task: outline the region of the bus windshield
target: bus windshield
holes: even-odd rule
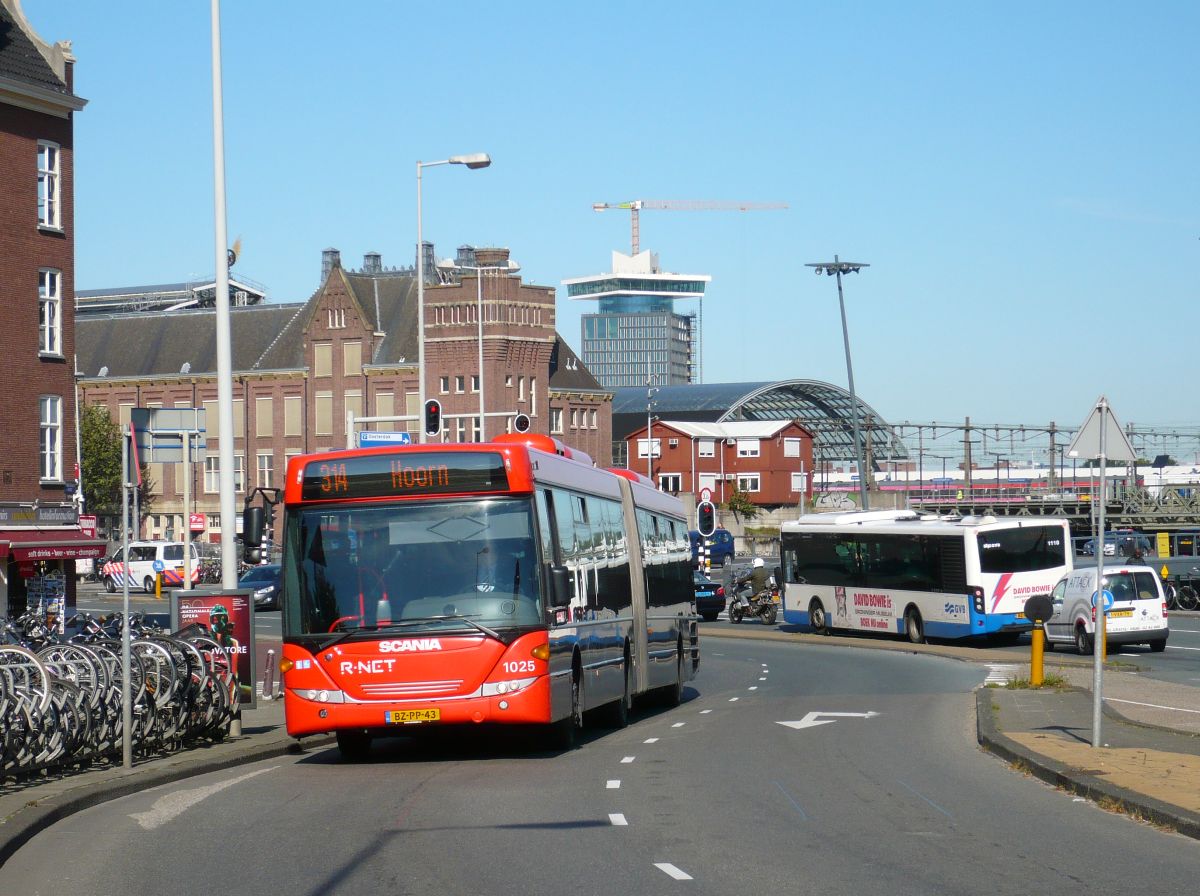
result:
[[[979,533],[978,537],[980,572],[985,573],[1010,573],[1045,570],[1062,567],[1066,564],[1066,547],[1061,526],[1053,525],[998,529]]]
[[[456,627],[478,631],[536,625],[544,622],[530,499],[497,499],[302,507],[288,516],[283,567],[293,582],[285,582],[288,635]]]

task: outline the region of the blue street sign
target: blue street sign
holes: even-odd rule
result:
[[[165,565],[163,561],[157,560],[153,560],[153,568],[156,573],[164,571]]]
[[[393,444],[407,445],[412,443],[410,434],[406,431],[359,431],[358,436],[358,447],[367,447]]]
[[[1106,614],[1111,610],[1114,602],[1114,597],[1112,592],[1106,589],[1102,592],[1103,605],[1103,612]],[[1091,597],[1091,606],[1095,608],[1097,600],[1097,595],[1094,591]]]

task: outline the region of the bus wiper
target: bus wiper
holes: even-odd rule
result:
[[[479,631],[498,641],[504,641],[497,632],[475,621],[472,617],[461,614],[448,614],[444,615],[414,618],[390,625],[381,627],[378,631],[383,631],[415,624],[424,624],[430,622],[440,622],[452,620],[460,620]]]

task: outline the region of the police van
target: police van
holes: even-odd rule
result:
[[[155,592],[155,575],[161,572],[163,587],[182,587],[184,570],[184,543],[167,541],[136,541],[129,544],[129,562],[127,566],[123,561],[123,552],[120,548],[101,568],[104,587],[109,594],[114,593],[124,585],[124,578],[128,575],[130,588],[140,588],[149,593]],[[192,562],[192,584],[198,583],[200,562],[197,544],[193,541],[190,546]]]
[[[1044,623],[1047,647],[1052,650],[1055,644],[1073,644],[1080,654],[1090,655],[1094,650],[1095,630],[1093,596],[1099,592],[1105,604],[1111,593],[1111,604],[1105,623],[1107,644],[1147,644],[1152,652],[1164,651],[1169,634],[1166,599],[1158,575],[1151,567],[1136,565],[1106,565],[1103,570],[1102,589],[1096,589],[1096,567],[1076,569],[1058,582],[1051,593],[1053,608],[1051,618]]]

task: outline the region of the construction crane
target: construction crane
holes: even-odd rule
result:
[[[725,211],[741,211],[787,209],[787,204],[778,202],[751,202],[708,200],[635,200],[621,203],[593,203],[593,210],[599,212],[611,209],[629,210],[631,214],[632,246],[632,254],[636,256],[639,251],[639,211],[646,209],[700,211],[704,210]]]

